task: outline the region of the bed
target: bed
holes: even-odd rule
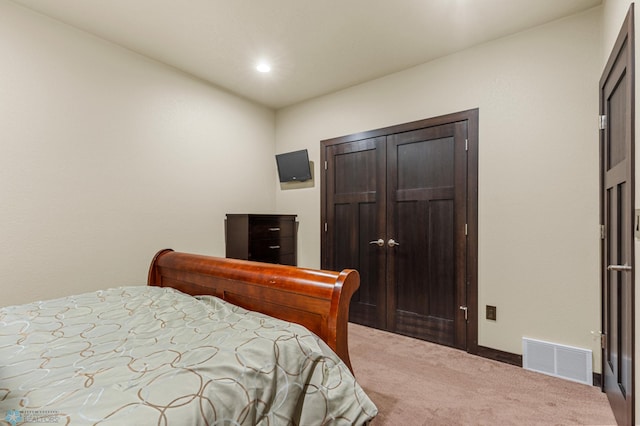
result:
[[[356,270],[324,271],[182,253],[167,249],[155,254],[149,270],[147,286],[127,286],[0,309],[0,424],[13,425],[36,423],[120,425],[286,425],[365,424],[377,415],[377,409],[353,377],[347,343],[348,302],[360,283]]]

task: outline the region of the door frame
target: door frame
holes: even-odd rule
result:
[[[603,94],[605,85],[611,73],[619,59],[624,60],[625,72],[629,77],[629,83],[627,97],[627,103],[628,127],[624,129],[628,135],[630,144],[628,154],[630,181],[630,198],[627,214],[630,215],[632,226],[635,215],[635,74],[634,7],[632,2],[628,11],[599,81],[599,110],[601,115],[605,114],[605,98]],[[599,170],[600,182],[599,186],[600,224],[603,230],[600,247],[601,257],[600,264],[601,296],[601,327],[602,333],[606,333],[607,295],[607,241],[606,236],[609,231],[606,227],[605,198],[605,136],[607,129],[607,123],[600,126],[599,139]],[[635,333],[635,254],[634,250],[635,240],[633,226],[627,230],[630,240],[630,262],[633,269],[627,273],[631,274],[629,281],[631,286],[630,293],[631,362],[631,400],[625,412],[616,412],[616,407],[612,406],[617,422],[625,424],[635,424]],[[601,391],[606,392],[606,353],[609,342],[608,336],[603,334],[601,349]],[[626,44],[627,56],[623,58],[619,56]]]
[[[468,110],[440,116],[358,133],[321,141],[321,172],[321,261],[323,265],[328,263],[328,241],[327,224],[328,219],[326,190],[327,186],[327,148],[330,146],[383,136],[461,121],[466,121],[468,126],[467,163],[467,261],[466,275],[467,287],[467,317],[466,351],[472,354],[478,354],[478,208],[478,151],[479,129],[479,110],[476,108]]]

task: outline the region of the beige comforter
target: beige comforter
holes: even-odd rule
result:
[[[375,416],[377,409],[356,382],[348,369],[324,343],[303,327],[242,309],[213,297],[194,298],[171,289],[139,286],[117,288],[48,301],[0,309],[0,424],[25,424],[34,423],[136,425],[282,425],[361,424]]]

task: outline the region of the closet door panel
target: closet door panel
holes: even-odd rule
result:
[[[428,203],[416,201],[405,201],[396,204],[397,214],[399,226],[397,228],[397,240],[401,242],[401,246],[394,248],[395,256],[395,286],[394,291],[395,307],[397,311],[407,314],[415,314],[425,316],[429,315],[429,295],[426,286],[421,285],[429,271],[427,262],[414,260],[412,253],[422,253],[427,251],[428,239],[428,223],[426,219],[428,215]]]
[[[464,273],[464,266],[456,260],[456,228],[463,231],[464,225],[456,215],[456,208],[464,209],[464,205],[457,205],[460,199],[456,182],[456,156],[460,154],[458,144],[464,149],[464,139],[460,139],[456,123],[387,136],[387,235],[398,244],[389,247],[387,258],[387,281],[388,285],[387,322],[389,330],[451,346],[456,346],[455,326],[460,313],[455,299],[459,290],[457,277]]]
[[[386,203],[385,144],[385,137],[356,141],[346,144],[327,147],[327,200],[328,224],[326,230],[328,246],[327,255],[323,261],[323,268],[337,270],[348,268],[359,270],[360,275],[360,287],[351,299],[350,318],[354,322],[378,328],[386,328],[385,249],[374,242],[384,237]]]
[[[427,258],[428,272],[425,279],[429,284],[429,315],[446,320],[453,321],[458,309],[455,305],[455,289],[455,269],[449,266],[454,258],[454,204],[452,200],[434,200],[429,202],[429,214],[428,249]]]

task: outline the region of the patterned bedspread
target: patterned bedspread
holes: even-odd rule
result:
[[[0,309],[0,425],[37,423],[127,425],[285,425],[362,424],[376,415],[377,409],[356,382],[345,364],[318,338],[303,327],[245,310],[208,295],[195,298],[167,288],[138,286],[116,288],[64,298]]]

